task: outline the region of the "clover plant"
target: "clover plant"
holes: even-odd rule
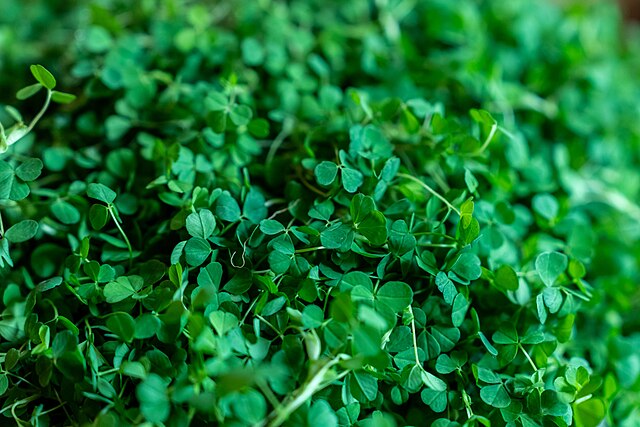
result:
[[[256,1],[32,1],[4,0],[0,34],[0,85],[6,109],[0,139],[0,414],[5,424],[105,426],[147,425],[310,426],[510,426],[635,426],[640,424],[640,325],[635,309],[640,298],[640,216],[638,42],[636,30],[624,32],[613,5],[599,2],[530,2],[522,0]],[[36,83],[21,89],[31,62]]]

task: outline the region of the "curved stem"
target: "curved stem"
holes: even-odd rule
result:
[[[42,118],[48,107],[50,103],[52,95],[52,91],[51,90],[47,90],[47,96],[45,102],[45,103],[42,108],[39,112],[30,123],[26,131],[25,135],[29,133],[35,126],[40,119]]]
[[[538,371],[538,369],[536,365],[528,353],[521,344],[518,344],[518,346],[523,353],[530,364],[534,370],[534,371]]]
[[[413,311],[411,306],[409,306],[409,312],[411,316],[411,325],[412,335],[414,354],[416,365],[422,368],[422,364],[419,359],[417,340],[417,336],[414,316]]]
[[[280,410],[276,417],[267,425],[270,427],[278,427],[288,419],[292,413],[309,399],[317,392],[330,383],[325,383],[325,376],[331,368],[347,357],[346,355],[339,355],[334,359],[329,361],[323,366],[318,371],[299,391],[299,395],[297,392],[297,397]]]
[[[498,129],[498,125],[495,121],[492,126],[489,134],[483,144],[474,154],[475,155],[479,155],[483,153],[490,144]]]
[[[133,250],[129,240],[127,236],[124,231],[120,225],[118,220],[115,215],[113,211],[113,205],[109,204],[107,208],[110,214],[114,221],[116,226],[123,237],[127,246],[129,253],[129,259],[130,263],[131,263],[133,256]]]
[[[403,178],[411,180],[421,185],[425,189],[444,203],[447,207],[455,212],[460,216],[461,214],[459,210],[454,206],[450,202],[431,187],[425,183],[421,180],[411,175],[403,173],[398,173],[397,176]]]

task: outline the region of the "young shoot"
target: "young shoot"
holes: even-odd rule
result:
[[[16,143],[30,133],[43,116],[50,105],[51,101],[62,104],[67,104],[75,100],[75,95],[53,90],[57,84],[56,80],[50,72],[41,65],[32,65],[30,69],[37,82],[22,89],[17,92],[16,97],[20,100],[25,100],[40,92],[43,88],[47,91],[45,101],[42,107],[35,117],[30,121],[28,125],[24,123],[21,115],[18,110],[10,106],[6,107],[7,113],[17,122],[12,126],[5,130],[4,126],[0,122],[0,154],[6,152],[10,146]]]

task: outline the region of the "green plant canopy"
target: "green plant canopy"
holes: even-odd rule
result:
[[[613,2],[570,2],[511,0],[223,0],[214,2],[179,0],[2,0],[0,16],[0,174],[0,426],[235,426],[384,427],[388,426],[631,427],[640,425],[640,85],[640,33],[623,25]]]

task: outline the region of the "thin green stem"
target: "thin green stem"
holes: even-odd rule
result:
[[[411,306],[409,306],[409,312],[411,316],[411,326],[412,334],[413,346],[414,354],[416,365],[420,367],[421,368],[423,368],[421,363],[419,359],[418,349],[417,342],[417,336],[415,322],[414,314]]]
[[[479,155],[483,153],[488,147],[493,139],[498,129],[498,125],[495,121],[492,126],[489,134],[481,147],[473,154],[478,155]]]
[[[263,317],[260,315],[259,314],[255,314],[255,318],[256,317],[272,329],[280,338],[284,340],[284,336],[282,332],[279,331],[276,327]]]
[[[284,121],[282,130],[280,132],[273,141],[266,156],[265,165],[269,165],[273,160],[277,151],[280,147],[284,141],[289,135],[293,127],[293,123],[291,118],[289,118]]]
[[[276,417],[267,425],[270,427],[278,427],[288,419],[292,413],[313,396],[318,391],[330,384],[325,381],[325,377],[330,369],[344,359],[350,357],[340,353],[336,358],[329,361],[317,371],[317,373],[294,393],[296,397],[278,411]]]
[[[47,96],[45,102],[45,103],[42,108],[39,112],[30,123],[23,137],[31,131],[35,126],[40,119],[41,119],[48,108],[49,107],[52,95],[52,91],[51,90],[47,90]]]
[[[442,248],[456,248],[458,244],[453,244],[435,243],[418,243],[417,245],[421,247],[425,247]]]
[[[110,204],[106,207],[109,212],[115,223],[115,224],[126,243],[129,253],[129,260],[131,264],[133,257],[133,250],[130,242],[126,234],[120,225],[118,220],[115,215],[113,211],[113,205]]]
[[[425,183],[421,180],[411,175],[400,173],[396,176],[403,178],[411,180],[421,185],[425,189],[444,203],[447,207],[455,212],[460,216],[461,214],[459,210],[454,206],[450,202],[431,187]]]
[[[312,252],[314,251],[326,249],[324,246],[320,246],[316,247],[304,248],[296,250],[295,253],[299,253]]]
[[[536,365],[528,353],[520,343],[518,343],[518,346],[534,370],[534,371],[538,371],[538,369]]]
[[[456,241],[456,238],[445,234],[444,233],[430,232],[417,232],[412,234],[415,236],[419,236],[428,235],[440,237],[451,240]]]
[[[470,397],[464,388],[461,389],[462,395],[462,399],[466,409],[467,417],[470,418],[474,415],[473,411],[471,407],[471,401]]]

